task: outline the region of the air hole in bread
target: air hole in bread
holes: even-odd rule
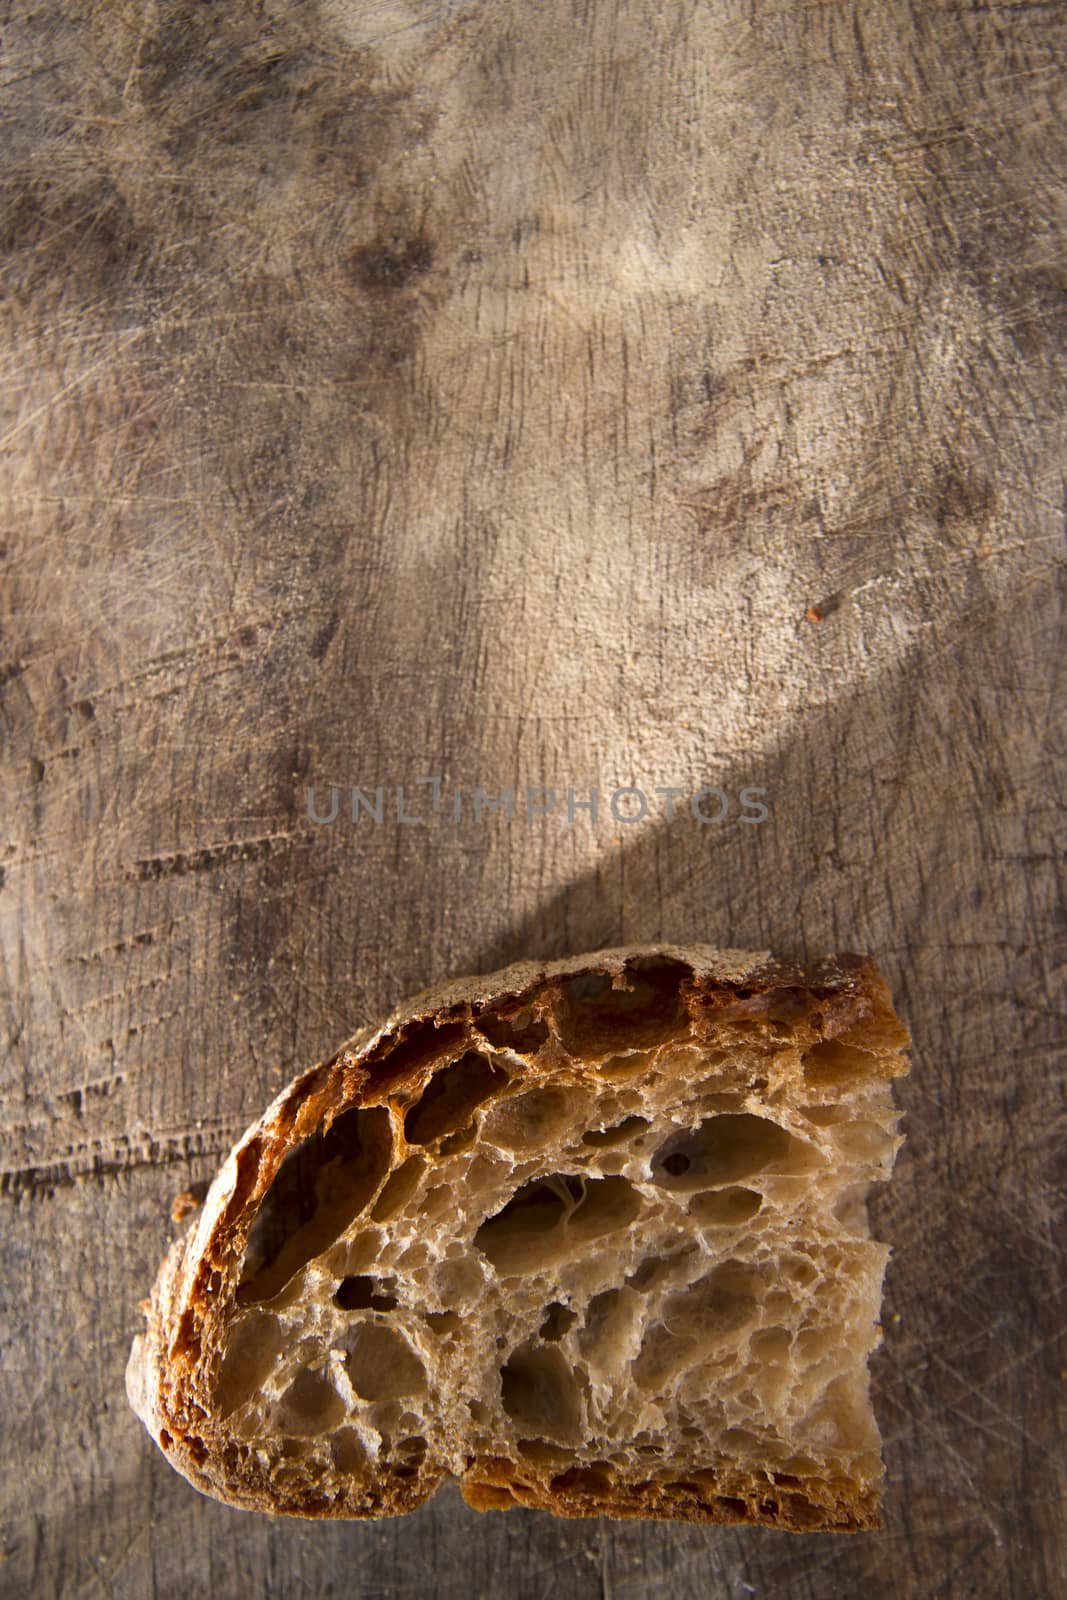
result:
[[[394,1454],[403,1458],[406,1464],[417,1467],[425,1457],[428,1447],[427,1441],[422,1435],[410,1435],[400,1438],[395,1447]]]
[[[282,1396],[274,1411],[274,1423],[280,1432],[299,1437],[311,1437],[331,1430],[344,1420],[346,1413],[345,1402],[324,1372],[306,1368],[301,1370]]]
[[[719,1346],[736,1343],[755,1321],[760,1271],[743,1261],[726,1261],[685,1289],[668,1295],[662,1303],[661,1318],[648,1327],[633,1367],[633,1376],[644,1389],[658,1389],[715,1353]]]
[[[652,1160],[652,1176],[655,1181],[677,1192],[690,1192],[751,1177],[772,1165],[779,1169],[785,1164],[795,1167],[816,1154],[807,1145],[771,1119],[746,1113],[709,1117],[694,1130],[677,1130],[658,1150]]]
[[[662,1319],[669,1332],[678,1337],[692,1337],[705,1347],[750,1326],[754,1321],[761,1278],[759,1270],[750,1264],[736,1260],[727,1260],[684,1290],[672,1293],[664,1300]]]
[[[567,1232],[572,1240],[585,1242],[626,1228],[636,1219],[642,1208],[641,1197],[628,1180],[621,1176],[611,1176],[598,1179],[586,1179],[584,1195],[568,1219]]]
[[[832,1136],[835,1146],[847,1157],[876,1165],[885,1159],[893,1142],[892,1136],[882,1127],[875,1122],[860,1120],[837,1126],[833,1129]]]
[[[578,1335],[578,1345],[593,1377],[599,1381],[621,1372],[636,1353],[640,1343],[640,1330],[645,1304],[639,1292],[629,1287],[614,1287],[594,1295],[588,1304],[583,1327]]]
[[[482,1138],[506,1151],[518,1152],[547,1142],[578,1121],[586,1103],[586,1097],[580,1090],[560,1085],[546,1085],[536,1087],[501,1101],[487,1112],[482,1123]]]
[[[792,1336],[789,1329],[779,1326],[759,1330],[751,1336],[750,1347],[753,1355],[763,1361],[771,1363],[781,1363],[788,1360],[792,1343]]]
[[[284,1345],[284,1334],[277,1318],[267,1312],[255,1310],[247,1313],[235,1321],[229,1333],[226,1349],[217,1380],[216,1402],[222,1415],[226,1417],[257,1393],[277,1363]]]
[[[383,1106],[351,1110],[337,1117],[326,1132],[313,1134],[284,1160],[258,1210],[248,1240],[238,1299],[245,1302],[265,1301],[274,1297],[304,1265],[328,1248],[365,1208],[388,1170],[393,1147],[389,1113]]]
[[[427,1224],[435,1224],[455,1209],[456,1196],[450,1185],[435,1185],[425,1191],[421,1198],[418,1210],[421,1219]]]
[[[416,1104],[407,1109],[404,1124],[405,1139],[411,1144],[425,1145],[445,1135],[461,1129],[469,1122],[472,1112],[506,1084],[508,1077],[506,1072],[475,1051],[468,1051],[459,1060],[437,1072]]]
[[[839,1039],[824,1039],[822,1043],[814,1045],[804,1053],[804,1079],[814,1089],[837,1089],[844,1083],[857,1084],[864,1079],[879,1077],[878,1058],[868,1050],[857,1050],[854,1045],[842,1044]]]
[[[314,1440],[310,1437],[286,1437],[281,1440],[279,1453],[283,1461],[290,1463],[298,1463],[305,1462],[316,1453]],[[289,1475],[289,1481],[294,1481],[293,1475]]]
[[[501,1371],[501,1403],[506,1414],[521,1430],[563,1444],[575,1444],[582,1437],[583,1411],[580,1390],[575,1376],[558,1347],[553,1345],[520,1349],[513,1353]]]
[[[552,1479],[551,1486],[554,1493],[572,1493],[596,1496],[603,1496],[609,1493],[617,1480],[610,1464],[603,1462],[595,1462],[585,1466],[573,1467],[562,1473],[558,1474]]]
[[[437,1265],[434,1274],[434,1286],[438,1297],[442,1303],[451,1306],[464,1306],[471,1302],[483,1291],[485,1283],[484,1267],[478,1257],[463,1256]]]
[[[570,1189],[562,1176],[533,1180],[518,1190],[500,1211],[482,1223],[474,1237],[474,1244],[501,1275],[505,1275],[530,1269],[546,1262],[562,1251],[562,1241],[558,1236],[564,1218],[574,1206],[576,1196],[581,1193],[581,1180],[572,1176]]]
[[[621,1143],[625,1143],[643,1129],[649,1126],[648,1118],[633,1114],[612,1127],[604,1129],[590,1129],[582,1134],[582,1143],[595,1148],[610,1148]]]
[[[642,1260],[627,1279],[627,1283],[639,1292],[645,1293],[658,1290],[666,1285],[675,1283],[688,1276],[689,1264],[696,1256],[697,1248],[696,1243],[689,1243],[674,1254],[665,1252]]]
[[[819,1274],[811,1260],[804,1256],[793,1252],[786,1252],[779,1258],[778,1267],[780,1275],[802,1288],[809,1286],[817,1281]]]
[[[443,1156],[461,1153],[471,1148],[476,1141],[478,1136],[477,1124],[472,1120],[464,1126],[441,1139],[439,1146],[439,1153]]]
[[[838,1333],[834,1330],[826,1328],[808,1328],[800,1331],[795,1340],[795,1353],[802,1366],[811,1366],[823,1359],[837,1348],[840,1341]]]
[[[427,1391],[427,1377],[425,1368],[405,1338],[392,1328],[373,1321],[364,1321],[345,1337],[346,1352],[345,1367],[354,1391],[359,1398],[372,1402],[422,1395]]]
[[[540,1326],[539,1332],[542,1339],[549,1342],[556,1342],[563,1338],[578,1320],[577,1312],[559,1302],[554,1302],[545,1309],[544,1319]]]
[[[537,1466],[556,1467],[570,1458],[569,1451],[565,1448],[537,1438],[519,1438],[515,1446],[523,1458]]]
[[[399,1399],[391,1398],[385,1400],[369,1403],[361,1408],[361,1415],[380,1434],[382,1451],[387,1456],[392,1447],[391,1441],[395,1434],[408,1431],[416,1420],[410,1417],[405,1422],[405,1408]]]
[[[697,1351],[696,1340],[679,1337],[658,1321],[651,1324],[645,1332],[638,1355],[633,1365],[633,1376],[638,1385],[649,1391],[660,1390],[693,1364]]]
[[[655,1051],[630,1051],[612,1055],[597,1063],[598,1076],[624,1085],[648,1072],[655,1058]]]
[[[516,1498],[507,1486],[481,1483],[469,1478],[464,1481],[464,1494],[467,1501],[473,1508],[482,1511],[509,1509],[517,1503]]]
[[[805,1119],[817,1127],[828,1127],[848,1118],[850,1112],[848,1108],[836,1103],[821,1105],[806,1105],[799,1108]]]
[[[746,1501],[738,1497],[718,1496],[716,1502],[717,1507],[720,1511],[724,1521],[731,1521],[742,1522],[748,1519],[748,1506]]]
[[[343,1237],[320,1258],[325,1271],[336,1279],[367,1272],[378,1263],[384,1239],[383,1231],[376,1227],[368,1227],[349,1237]]]
[[[432,1262],[434,1258],[433,1252],[428,1243],[417,1241],[400,1254],[396,1261],[396,1267],[399,1274],[409,1276],[417,1273]]]
[[[427,1157],[418,1152],[411,1156],[389,1176],[369,1214],[374,1221],[387,1221],[403,1208],[415,1193],[427,1169]]]
[[[680,996],[681,980],[691,975],[684,963],[655,958],[628,962],[617,987],[608,976],[597,973],[582,974],[563,985],[552,1016],[562,1045],[573,1055],[603,1056],[633,1048],[649,1048],[688,1032],[688,1018]]]
[[[565,1260],[579,1245],[629,1226],[641,1209],[641,1197],[625,1177],[586,1179],[574,1174],[556,1175],[532,1181],[519,1190],[498,1213],[484,1221],[473,1241],[501,1276],[511,1276]]]
[[[549,1030],[545,1022],[534,1016],[531,1008],[526,1007],[511,1015],[490,1013],[477,1018],[474,1025],[478,1032],[493,1047],[503,1050],[508,1049],[526,1057],[534,1055],[549,1037]]]
[[[463,1325],[463,1320],[456,1312],[449,1310],[438,1312],[425,1312],[425,1321],[435,1335],[446,1337],[459,1332]]]
[[[563,992],[563,1001],[566,1006],[576,1007],[607,1003],[615,987],[615,982],[609,974],[601,972],[582,973],[565,985]]]
[[[755,1217],[763,1204],[763,1196],[758,1192],[749,1188],[732,1186],[728,1188],[695,1194],[688,1204],[688,1214],[700,1225],[706,1227],[737,1227]]]
[[[365,1470],[368,1460],[366,1448],[357,1431],[350,1427],[343,1427],[333,1434],[330,1440],[331,1455],[335,1466],[341,1473],[354,1474],[361,1473]]]
[[[372,1309],[382,1311],[390,1311],[396,1308],[398,1302],[395,1296],[383,1290],[377,1279],[364,1275],[354,1275],[345,1278],[339,1285],[334,1295],[334,1304],[343,1310],[355,1310]]]
[[[412,1024],[396,1042],[385,1040],[373,1057],[375,1082],[381,1085],[394,1083],[398,1080],[412,1078],[456,1052],[466,1041],[468,1029],[461,1023],[454,1022],[438,1025],[432,1020]]]
[[[718,1442],[722,1450],[741,1459],[752,1459],[761,1456],[765,1448],[764,1442],[757,1434],[739,1427],[732,1427],[721,1433]]]

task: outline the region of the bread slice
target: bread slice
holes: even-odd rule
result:
[[[237,1506],[311,1517],[373,1517],[412,1511],[451,1474],[478,1510],[527,1505],[558,1513],[851,1530],[878,1526],[882,1468],[865,1364],[875,1342],[886,1247],[869,1239],[864,1198],[869,1182],[887,1177],[899,1142],[889,1080],[905,1072],[906,1035],[873,962],[842,956],[802,970],[753,953],[661,945],[622,948],[450,983],[425,993],[297,1079],[238,1143],[213,1184],[198,1221],[167,1255],[127,1368],[128,1397],[169,1460],[199,1489]]]

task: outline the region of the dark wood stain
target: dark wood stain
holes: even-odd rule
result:
[[[419,234],[409,239],[394,235],[387,240],[374,242],[354,249],[350,258],[353,275],[357,282],[367,289],[390,291],[400,289],[429,270],[433,263],[433,249],[429,240]]]

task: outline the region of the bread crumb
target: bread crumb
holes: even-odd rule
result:
[[[191,1212],[197,1209],[202,1205],[204,1197],[204,1186],[198,1185],[180,1192],[174,1199],[171,1210],[172,1221],[177,1224],[184,1220]]]
[[[814,624],[820,623],[823,619],[823,613],[821,609],[814,605],[810,605],[806,610],[805,615],[807,620]]]

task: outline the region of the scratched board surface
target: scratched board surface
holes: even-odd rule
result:
[[[16,1595],[660,1596],[1065,1595],[1063,970],[1062,405],[1064,310],[1062,14],[1041,4],[739,4],[732,0],[537,0],[526,7],[362,0],[5,8],[0,96],[0,543],[2,1138],[0,1593]],[[285,1080],[422,985],[512,960],[663,937],[808,954],[849,947],[878,956],[915,1037],[913,1074],[900,1088],[907,1142],[872,1218],[893,1249],[873,1384],[888,1469],[885,1530],[854,1538],[471,1512],[451,1487],[411,1518],[366,1525],[271,1521],[204,1500],[169,1469],[125,1404],[123,1366],[182,1191],[201,1183]],[[515,813],[472,809],[475,788],[516,791]],[[349,810],[351,786],[382,793],[382,820]],[[764,822],[742,820],[743,788],[763,789]]]

